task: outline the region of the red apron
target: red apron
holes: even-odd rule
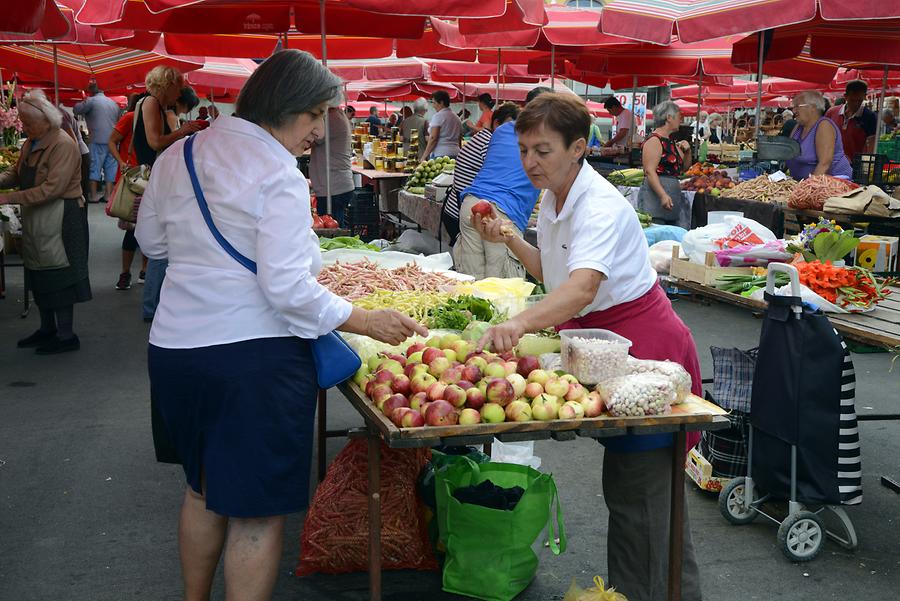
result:
[[[670,302],[662,288],[655,284],[650,291],[640,298],[570,320],[558,326],[558,330],[582,328],[599,328],[611,331],[632,341],[630,353],[635,358],[646,360],[670,360],[683,366],[692,377],[692,393],[702,397],[702,378],[697,350],[690,331],[674,311]],[[691,448],[700,440],[699,432],[687,432],[687,449]]]

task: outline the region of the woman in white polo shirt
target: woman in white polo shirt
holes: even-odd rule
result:
[[[227,599],[269,599],[279,570],[285,516],[307,506],[314,415],[318,388],[309,341],[335,329],[359,333],[396,345],[423,328],[397,311],[362,311],[320,285],[315,278],[322,262],[317,238],[312,230],[309,188],[295,161],[323,132],[327,106],[341,90],[341,81],[306,52],[288,50],[274,54],[258,67],[242,87],[234,117],[221,116],[192,140],[195,171],[213,222],[221,234],[238,252],[257,264],[255,274],[225,251],[206,224],[186,167],[184,141],[176,142],[157,158],[142,203],[135,236],[149,259],[168,259],[169,265],[151,332],[148,354],[151,402],[160,415],[153,425],[167,435],[184,469],[187,486],[181,510],[179,545],[186,599],[208,599],[217,566],[223,556]]]
[[[635,212],[620,193],[583,160],[591,123],[589,112],[578,98],[556,94],[543,94],[528,104],[516,122],[521,161],[529,178],[536,188],[545,189],[538,221],[538,250],[495,219],[473,218],[473,224],[487,241],[504,242],[535,278],[543,282],[549,294],[540,303],[486,332],[479,345],[489,345],[498,352],[512,348],[523,334],[546,328],[605,328],[632,340],[631,354],[639,359],[672,360],[684,365],[694,380],[693,392],[701,392],[699,361],[691,333],[674,312],[649,263],[648,247]],[[608,553],[609,583],[633,601],[654,601],[666,598],[670,497],[673,444],[671,434],[604,438],[603,491],[609,512]],[[686,515],[682,598],[688,601],[700,600],[699,576]]]

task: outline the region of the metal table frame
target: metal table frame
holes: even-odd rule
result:
[[[366,399],[361,390],[352,383],[345,383],[337,387],[366,421],[364,427],[348,431],[327,431],[325,391],[320,389],[318,398],[317,455],[319,481],[325,476],[325,442],[328,437],[343,436],[368,439],[369,578],[370,600],[380,601],[382,597],[382,555],[381,551],[380,444],[382,439],[389,448],[418,448],[444,445],[490,445],[494,438],[506,442],[550,439],[564,441],[573,440],[578,436],[596,438],[633,434],[674,433],[675,443],[672,464],[672,491],[670,503],[670,526],[667,600],[681,601],[681,579],[683,555],[684,485],[685,479],[686,431],[726,429],[729,425],[727,418],[720,415],[673,415],[636,418],[601,418],[544,422],[509,422],[468,426],[431,427],[419,430],[417,435],[407,435],[410,431],[398,429]]]

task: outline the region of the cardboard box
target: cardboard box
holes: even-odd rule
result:
[[[750,267],[720,267],[713,252],[707,252],[705,258],[705,264],[692,263],[686,258],[680,258],[680,246],[674,246],[673,251],[670,272],[671,277],[690,281],[710,286],[714,286],[722,275],[750,275],[752,272]]]
[[[712,466],[710,462],[705,459],[696,448],[690,450],[686,463],[685,470],[689,477],[703,490],[714,492],[720,492],[730,479],[712,476]]]
[[[868,269],[876,272],[897,271],[898,242],[900,238],[874,235],[865,235],[860,238],[860,242],[853,254],[854,265]]]

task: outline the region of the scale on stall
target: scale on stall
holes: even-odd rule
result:
[[[784,169],[784,162],[798,156],[801,150],[798,141],[784,136],[770,136],[760,135],[756,140],[756,149],[751,156],[744,156],[745,151],[741,151],[741,159],[739,167],[743,179],[749,179],[765,173],[772,173]]]

